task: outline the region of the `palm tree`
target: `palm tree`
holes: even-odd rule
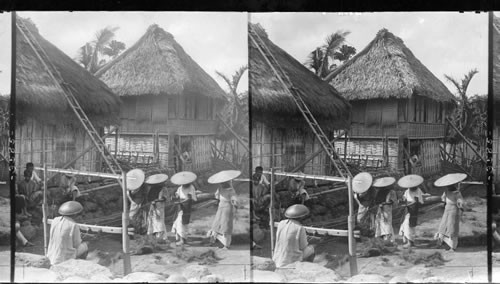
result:
[[[336,32],[327,36],[325,40],[325,44],[319,47],[314,50],[309,54],[307,62],[305,64],[306,66],[314,71],[316,75],[325,80],[331,72],[331,69],[333,62],[336,58],[337,54],[345,41],[346,36],[351,33],[348,31],[336,31]]]
[[[226,118],[230,126],[237,124],[242,118],[244,111],[239,101],[240,99],[239,94],[238,96],[237,90],[239,83],[244,73],[247,71],[248,67],[246,65],[241,67],[233,74],[231,79],[223,73],[216,71],[216,74],[224,80],[228,86],[230,91],[230,95],[232,99],[230,99],[229,103],[226,105],[224,113],[226,114]]]
[[[98,58],[100,53],[102,54],[105,47],[114,37],[115,33],[118,29],[118,27],[109,27],[109,26],[96,32],[94,41],[92,41],[93,45],[93,51],[91,61],[88,70],[93,74],[101,67],[99,63],[100,63],[99,58]]]
[[[454,85],[457,91],[457,99],[459,103],[458,107],[452,117],[455,124],[461,132],[467,132],[469,135],[471,130],[471,124],[474,120],[473,115],[474,111],[471,105],[467,96],[467,90],[470,83],[473,77],[478,73],[477,69],[471,69],[468,73],[464,75],[463,80],[459,81],[448,75],[444,75],[446,79]]]
[[[115,59],[121,52],[121,51],[125,49],[125,45],[123,42],[115,41],[117,40],[113,40],[107,45],[109,46],[104,47],[103,51],[103,55],[104,54],[111,57],[113,59]]]
[[[84,45],[85,46],[80,47],[79,51],[78,49],[78,54],[76,59],[85,69],[89,70],[90,64],[92,59],[93,49],[89,42]]]

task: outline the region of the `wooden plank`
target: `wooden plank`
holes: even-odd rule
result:
[[[348,230],[331,229],[303,226],[306,231],[308,234],[317,235],[325,235],[343,237],[348,237]],[[354,231],[354,237],[356,238],[360,238],[360,232],[361,231],[358,230]],[[280,222],[274,222],[274,227],[278,227],[279,223]]]
[[[89,232],[100,233],[121,234],[122,234],[122,227],[101,226],[97,225],[92,225],[77,223],[79,227],[80,231]],[[134,228],[128,228],[128,235],[134,235]],[[53,220],[54,219],[48,219],[47,222],[48,224],[52,224]]]

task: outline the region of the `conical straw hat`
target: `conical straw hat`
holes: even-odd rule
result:
[[[284,214],[286,218],[294,219],[301,218],[307,216],[310,212],[310,210],[304,205],[300,204],[296,204],[287,208]]]
[[[352,179],[352,187],[354,192],[360,194],[365,192],[369,189],[372,184],[373,179],[371,174],[366,172],[362,172],[358,174]]]
[[[403,177],[398,180],[398,185],[403,188],[410,188],[418,186],[423,183],[424,179],[420,175],[412,174],[411,175],[407,175]]]
[[[396,181],[396,179],[392,177],[381,177],[383,178],[379,178],[375,179],[375,180],[372,185],[373,187],[377,187],[381,188],[382,187],[386,187],[391,185],[395,183]]]
[[[170,180],[173,184],[179,185],[183,185],[188,184],[193,182],[197,179],[197,175],[195,173],[187,171],[182,171],[184,172],[179,172],[173,175]]]
[[[461,173],[451,173],[453,174],[448,174],[440,178],[434,182],[434,186],[439,187],[443,187],[453,185],[462,181],[466,179],[467,178],[467,174]]]
[[[75,201],[67,201],[60,206],[58,210],[59,214],[65,216],[69,216],[77,214],[83,211],[83,207],[79,202]]]
[[[300,181],[304,180],[304,177],[302,176],[297,176],[299,177],[294,177],[295,180]],[[299,171],[294,174],[297,174],[301,175],[305,174],[301,171]]]
[[[138,190],[142,185],[144,181],[145,177],[145,173],[140,169],[134,169],[130,171],[126,174],[127,180],[127,189],[132,191],[134,192]]]
[[[168,179],[168,175],[164,174],[156,174],[148,177],[145,182],[147,184],[153,185],[158,184],[164,183]]]
[[[241,175],[241,171],[233,170],[226,170],[224,171],[219,171],[221,172],[215,174],[208,178],[208,183],[213,184],[217,184],[229,181],[234,179]]]

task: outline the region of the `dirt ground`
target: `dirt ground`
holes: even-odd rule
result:
[[[436,246],[436,242],[433,238],[436,232],[444,210],[442,206],[429,205],[430,210],[419,215],[417,234],[416,248],[411,252],[402,248],[402,240],[398,237],[397,242],[398,246],[396,251],[387,255],[357,258],[358,274],[377,274],[385,277],[387,281],[396,276],[404,277],[408,269],[421,266],[422,278],[436,277],[442,281],[457,282],[487,282],[486,233],[486,189],[482,186],[469,186],[462,191],[468,208],[461,217],[459,242],[459,246],[455,252],[450,252]],[[314,262],[332,269],[345,280],[350,277],[350,266],[348,260],[348,244],[346,238],[336,237],[322,238],[316,247],[316,251],[321,253],[316,255]],[[265,239],[258,243],[263,248],[251,251],[253,255],[271,258],[271,245],[269,233],[267,231]],[[358,240],[357,252],[360,256],[363,252],[363,248],[367,243],[367,239]],[[444,261],[430,262],[434,256]],[[421,264],[416,265],[414,261],[419,258],[423,259]],[[500,280],[500,257],[499,255],[498,267]],[[399,231],[398,225],[394,229],[396,235]],[[438,192],[430,192],[434,195],[438,195]],[[414,255],[409,259],[409,254]]]

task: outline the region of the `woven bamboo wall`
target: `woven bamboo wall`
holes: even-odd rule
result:
[[[60,167],[81,153],[85,149],[93,144],[91,140],[85,132],[81,129],[77,129],[60,125],[45,125],[36,120],[28,119],[24,125],[18,125],[16,132],[15,148],[16,162],[16,171],[18,179],[22,177],[26,162],[32,162],[37,166],[42,166],[45,162],[48,167]],[[96,171],[100,171],[100,157],[96,150],[94,150],[87,153],[76,161],[73,167],[80,170]]]
[[[253,167],[261,166],[268,170],[271,166],[271,155],[274,167],[278,167],[286,171],[292,170],[305,159],[321,147],[313,133],[300,129],[272,129],[259,122],[252,123],[252,157]],[[329,161],[323,152],[316,157],[304,166],[304,172],[310,174],[316,174],[320,175],[327,174],[328,164]],[[272,155],[271,147],[274,147],[274,155]]]
[[[348,161],[356,164],[358,163],[363,166],[372,167],[380,167],[385,165],[384,152],[384,139],[348,139],[346,155]],[[398,141],[389,139],[385,143],[386,147],[389,167],[394,169],[398,169]],[[344,146],[345,140],[341,139],[335,145],[337,152],[344,158]]]
[[[412,173],[419,174],[425,176],[436,174],[441,172],[441,163],[440,146],[443,140],[436,139],[432,140],[422,140],[422,143],[420,147],[420,153],[419,158],[421,162],[421,167],[419,167],[412,169]]]
[[[118,137],[118,157],[132,162],[148,164],[154,161],[154,139],[153,135],[128,135],[120,133]],[[208,135],[204,136],[180,136],[183,141],[187,139],[191,141],[191,156],[192,164],[189,166],[191,171],[203,171],[208,169],[211,167],[212,159],[212,155],[210,143],[214,138],[213,136]],[[158,139],[159,151],[159,161],[162,166],[168,166],[169,154],[169,139],[167,135],[160,135]],[[115,151],[116,137],[108,137],[105,142],[107,147],[114,155]]]

